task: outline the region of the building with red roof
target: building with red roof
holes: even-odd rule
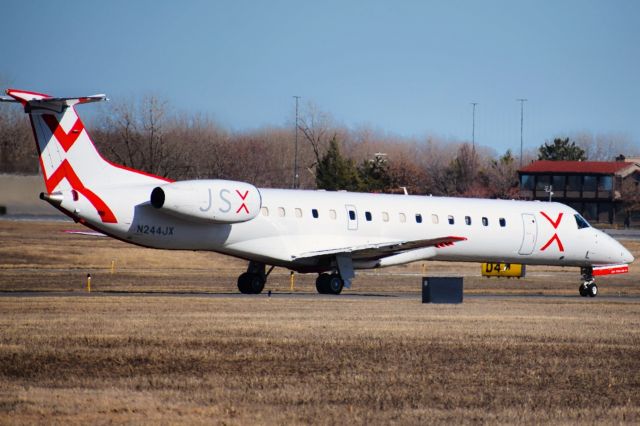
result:
[[[538,160],[519,170],[520,188],[520,195],[522,199],[539,200],[547,200],[551,199],[571,206],[592,222],[624,225],[628,225],[632,222],[640,223],[640,216],[636,218],[625,207],[625,197],[637,196],[640,179],[640,164],[635,161],[560,161]]]

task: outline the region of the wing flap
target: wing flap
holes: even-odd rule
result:
[[[466,240],[466,237],[450,236],[436,238],[416,240],[387,242],[334,248],[305,252],[298,255],[292,256],[293,260],[333,255],[338,254],[350,254],[353,259],[358,259],[379,258],[401,253],[421,248],[432,247],[441,248],[451,246],[457,242]]]

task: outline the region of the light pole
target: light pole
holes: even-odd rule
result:
[[[297,190],[298,184],[298,177],[299,179],[298,172],[298,108],[299,100],[300,96],[293,96],[295,99],[295,145],[294,160],[293,181],[292,188]]]
[[[517,101],[521,103],[521,118],[520,139],[520,168],[522,168],[523,162],[523,110],[524,102],[528,101],[527,100],[526,98],[518,98]]]
[[[472,107],[473,105],[472,120],[472,148],[475,153],[475,114],[477,102],[471,102]]]

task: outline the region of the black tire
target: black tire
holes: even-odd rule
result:
[[[579,291],[580,296],[585,297],[589,296],[588,295],[588,290],[586,286],[580,284]]]
[[[589,297],[593,297],[597,296],[598,292],[598,289],[596,284],[594,282],[587,287],[588,295]]]
[[[321,294],[328,294],[329,292],[329,281],[331,276],[329,274],[323,273],[317,277],[316,282],[316,288],[318,293]]]
[[[340,275],[336,274],[333,274],[329,276],[329,280],[327,282],[327,286],[328,294],[332,294],[336,295],[340,294],[344,286],[344,282]]]
[[[264,288],[265,281],[262,277],[257,274],[247,272],[240,275],[238,279],[237,285],[240,292],[244,294],[260,294]]]

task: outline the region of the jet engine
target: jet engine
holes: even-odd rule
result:
[[[224,180],[190,180],[175,182],[156,187],[151,193],[150,202],[153,207],[172,215],[185,219],[197,221],[206,221],[216,223],[236,223],[248,221],[257,216],[261,207],[261,195],[256,187],[248,183]]]

